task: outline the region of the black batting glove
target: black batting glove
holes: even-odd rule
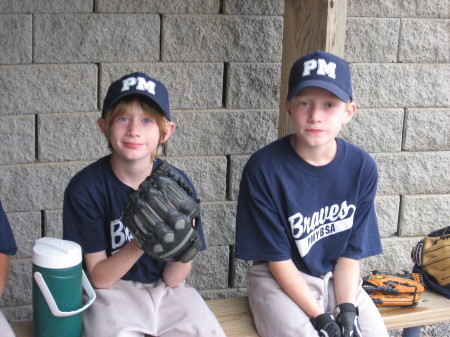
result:
[[[342,337],[342,334],[341,329],[334,319],[332,315],[329,313],[324,313],[314,318],[316,319],[311,319],[312,323],[314,327],[318,332],[320,337]]]
[[[362,337],[361,329],[359,324],[358,315],[358,308],[351,303],[344,303],[339,305],[338,305],[336,309],[337,315],[336,321],[340,326],[342,330],[342,337]]]

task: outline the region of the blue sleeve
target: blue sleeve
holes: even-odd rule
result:
[[[63,206],[63,238],[78,243],[82,248],[84,254],[107,250],[107,240],[105,234],[105,216],[102,212],[102,207],[99,198],[94,198],[85,184],[80,183],[76,178],[70,182],[65,191]]]
[[[371,157],[365,161],[364,174],[362,181],[366,183],[361,186],[354,216],[354,223],[351,234],[349,238],[347,247],[342,256],[360,260],[364,258],[382,253],[382,248],[375,208],[374,201],[376,194],[378,179],[378,174],[376,165]],[[370,156],[366,154],[368,158]]]
[[[1,201],[0,202],[0,253],[8,255],[15,255],[17,251],[17,247],[10,224],[2,206]]]
[[[269,188],[263,184],[265,180],[258,170],[252,170],[258,165],[253,165],[249,162],[244,169],[238,199],[236,221],[236,249],[235,256],[240,259],[247,260],[272,261],[281,261],[291,258],[291,246],[286,231],[273,203]]]

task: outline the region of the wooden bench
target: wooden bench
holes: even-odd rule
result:
[[[419,304],[415,307],[402,307],[380,308],[380,311],[388,330],[403,329],[403,337],[413,337],[420,336],[420,327],[427,325],[450,321],[450,300],[436,293],[427,290],[422,296]],[[211,300],[207,301],[208,306],[215,314],[228,337],[259,337],[253,322],[253,318],[249,308],[247,297],[240,297],[236,298],[231,298]],[[24,322],[16,322],[11,324],[16,334],[16,337],[34,337],[32,323],[33,322],[28,321]]]

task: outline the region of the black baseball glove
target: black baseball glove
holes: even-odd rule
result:
[[[323,313],[314,319],[310,319],[315,329],[317,330],[320,337],[342,337],[342,332],[340,327],[334,319],[330,313]]]
[[[358,308],[353,305],[355,304],[349,303],[344,303],[337,306],[336,310],[338,313],[336,320],[339,325],[342,329],[342,337],[362,337],[362,335],[358,317],[359,313]]]
[[[199,201],[192,198],[194,192],[179,171],[163,160],[155,171],[141,183],[138,190],[131,195],[123,215],[123,220],[141,249],[145,251],[151,257],[159,260],[189,262],[197,254],[202,245],[194,220],[200,216],[200,210]]]

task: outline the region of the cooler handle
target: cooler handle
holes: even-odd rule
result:
[[[74,315],[79,313],[83,311],[89,307],[93,302],[96,298],[96,294],[85,274],[82,269],[82,285],[84,289],[89,297],[89,301],[85,305],[79,309],[74,311],[67,311],[69,312],[60,311],[41,273],[36,271],[34,274],[34,277],[43,295],[46,300],[53,315],[57,317],[65,317]]]

